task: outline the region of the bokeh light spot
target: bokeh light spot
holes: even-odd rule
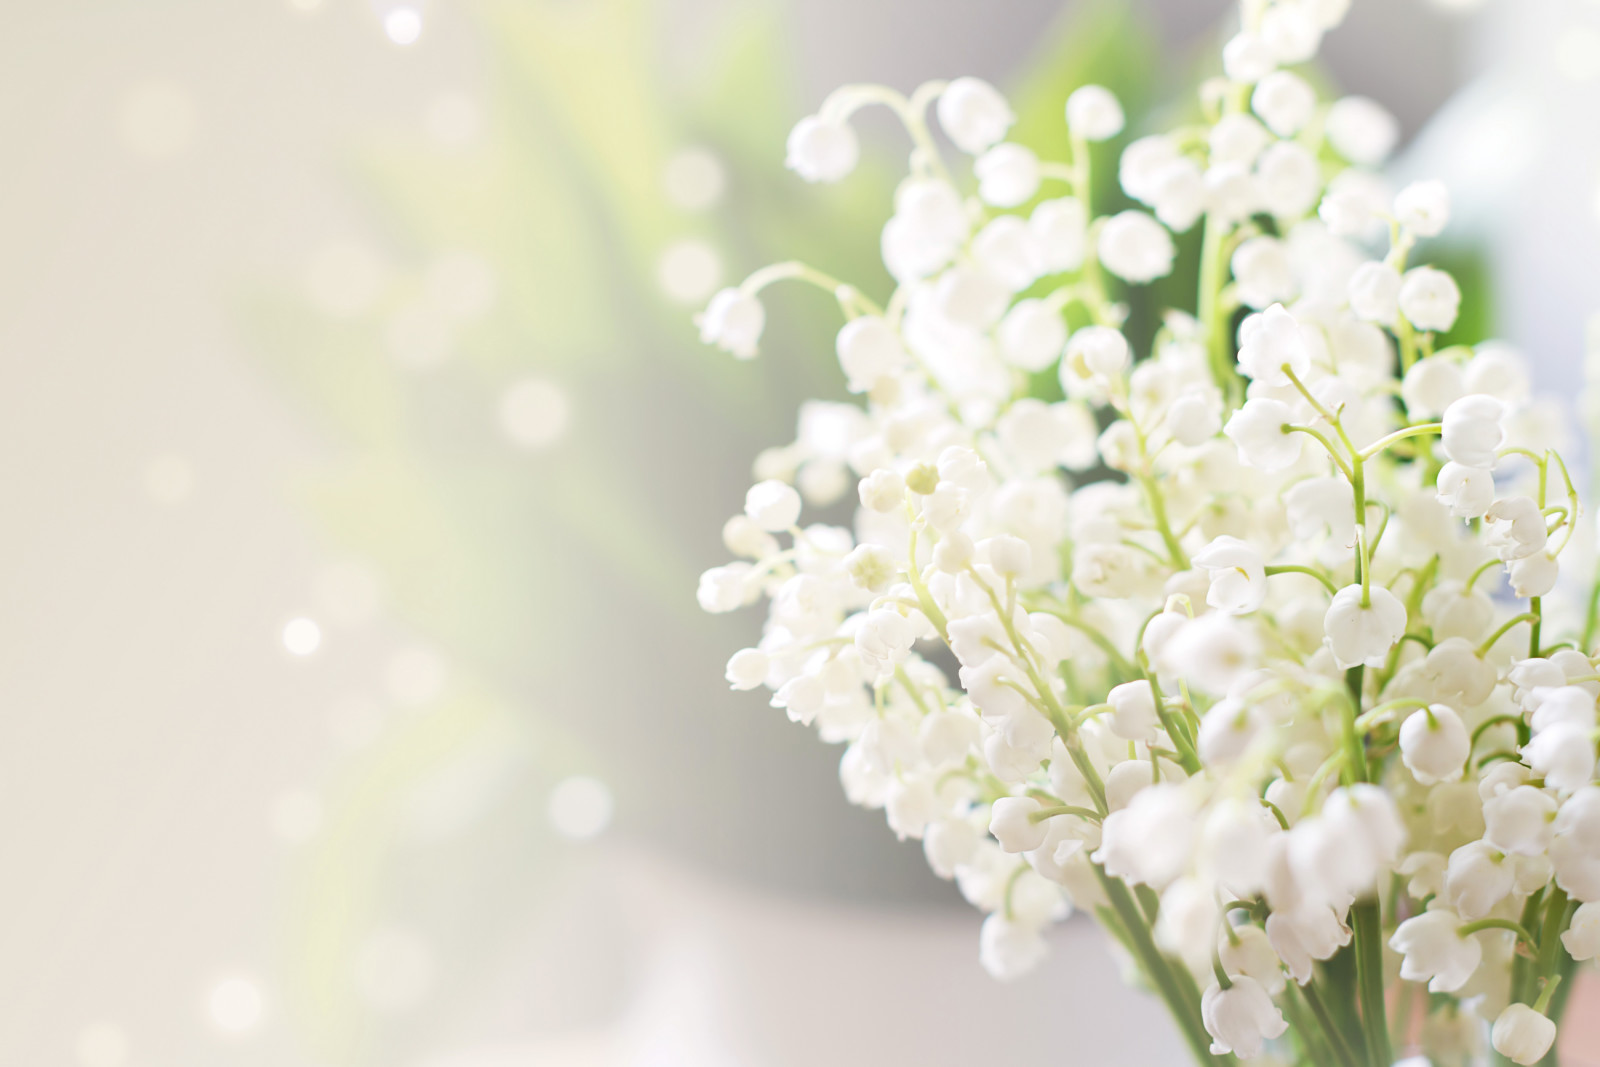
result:
[[[421,12],[416,8],[408,6],[399,6],[386,13],[383,18],[383,26],[385,34],[392,43],[403,47],[412,45],[420,38],[423,28],[423,20]]]
[[[216,983],[209,992],[206,1003],[208,1015],[217,1029],[230,1036],[241,1036],[258,1028],[265,1016],[266,1004],[264,995],[258,983],[248,975],[239,974],[226,977]]]
[[[354,318],[368,311],[381,295],[386,281],[384,266],[377,256],[364,246],[353,242],[337,241],[325,245],[314,253],[307,266],[304,279],[308,297],[319,310],[333,318]]]
[[[570,405],[566,392],[560,387],[542,378],[526,378],[512,385],[502,396],[499,413],[502,430],[514,444],[526,449],[542,449],[559,440],[566,431],[570,418]]]
[[[448,666],[443,657],[431,649],[423,646],[413,646],[401,650],[390,657],[385,668],[385,684],[387,693],[396,704],[406,707],[418,707],[436,700],[443,694],[448,677]]]
[[[382,600],[381,582],[375,569],[364,561],[348,560],[324,565],[314,574],[312,585],[312,598],[322,615],[339,626],[354,627],[370,624],[376,617]]]
[[[152,458],[146,465],[143,472],[143,482],[146,493],[154,501],[164,504],[176,504],[188,499],[193,490],[194,479],[191,465],[182,457],[171,453]]]
[[[1563,31],[1557,39],[1555,60],[1557,69],[1567,79],[1577,82],[1588,82],[1600,77],[1600,31],[1586,26],[1574,26]]]
[[[498,291],[498,282],[493,268],[484,258],[471,252],[455,251],[440,255],[429,267],[426,275],[425,286],[430,302],[452,317],[466,322],[481,319],[494,305]]]
[[[269,815],[273,832],[281,839],[292,844],[304,843],[314,837],[322,824],[322,805],[316,794],[310,790],[301,788],[287,791],[281,794],[273,801]]]
[[[386,930],[375,933],[364,942],[357,954],[355,980],[357,993],[368,1006],[381,1012],[398,1012],[414,1007],[425,999],[432,987],[434,971],[432,955],[425,942],[415,934],[402,930]]]
[[[424,131],[440,148],[461,149],[474,143],[481,135],[484,123],[479,105],[470,95],[459,91],[446,91],[432,98],[425,108],[422,117]]]
[[[118,132],[123,145],[137,155],[150,159],[166,159],[180,154],[189,147],[194,135],[197,116],[195,105],[187,91],[177,84],[166,81],[152,81],[133,87],[121,100],[118,111]]]
[[[85,1027],[79,1034],[75,1044],[77,1060],[80,1067],[121,1067],[128,1062],[129,1043],[123,1030],[115,1024],[104,1021],[97,1021]]]
[[[578,775],[563,780],[555,787],[550,796],[547,812],[552,827],[562,836],[575,840],[586,840],[594,838],[604,831],[611,822],[614,804],[611,791],[604,783],[593,777]]]
[[[321,644],[322,636],[321,628],[314,620],[304,617],[298,617],[286,623],[282,632],[282,641],[286,650],[296,656],[308,656],[316,651]]]
[[[720,159],[709,150],[697,146],[680,150],[668,160],[662,175],[663,190],[669,202],[682,210],[695,212],[707,210],[719,201],[726,189],[726,172]]]
[[[713,293],[722,279],[722,266],[720,257],[710,245],[698,239],[687,239],[670,244],[662,253],[657,266],[658,282],[670,300],[683,305],[698,305]]]

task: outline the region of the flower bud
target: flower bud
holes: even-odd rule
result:
[[[735,653],[728,662],[725,674],[726,679],[733,690],[749,690],[757,688],[765,681],[769,667],[769,657],[757,648],[746,648]]]
[[[788,136],[786,166],[808,182],[835,182],[847,176],[855,167],[859,158],[859,146],[854,130],[845,122],[831,122],[813,114],[800,120]]]
[[[1004,97],[989,83],[974,77],[960,77],[951,82],[940,95],[937,108],[939,122],[953,143],[964,152],[977,155],[1001,140],[1016,119]]]
[[[986,551],[990,565],[999,574],[1005,577],[1014,578],[1024,574],[1030,569],[1032,560],[1031,548],[1025,540],[1009,535],[1000,535],[986,540],[979,546]]]
[[[1025,147],[1012,143],[1002,143],[990,149],[974,162],[974,173],[979,181],[979,195],[985,202],[998,207],[1015,207],[1032,198],[1040,185],[1040,166],[1036,155]]]
[[[998,798],[992,805],[989,829],[1004,851],[1011,853],[1019,853],[1038,848],[1046,834],[1046,827],[1043,822],[1035,822],[1030,819],[1032,815],[1042,810],[1042,804],[1031,796]]]
[[[1277,71],[1261,79],[1251,96],[1252,108],[1275,134],[1285,138],[1294,136],[1309,121],[1316,108],[1316,94],[1305,80],[1287,71]]]
[[[1449,222],[1450,208],[1450,197],[1448,189],[1442,182],[1435,180],[1413,182],[1398,194],[1395,201],[1395,215],[1400,224],[1419,237],[1434,237],[1441,233]]]
[[[1445,704],[1433,704],[1428,709],[1415,711],[1406,718],[1398,733],[1403,762],[1420,784],[1429,785],[1442,781],[1454,781],[1460,778],[1470,749],[1469,734],[1459,715]]]
[[[1451,460],[1466,467],[1489,469],[1494,466],[1497,452],[1506,438],[1502,424],[1504,406],[1496,399],[1478,393],[1457,399],[1445,409],[1442,419],[1441,446]]]
[[[1456,282],[1449,274],[1431,267],[1418,267],[1406,272],[1398,297],[1400,311],[1418,330],[1447,331],[1455,323],[1461,302],[1461,294]]]
[[[767,480],[755,484],[747,493],[745,503],[745,513],[763,529],[773,533],[791,529],[798,520],[802,505],[800,496],[792,486],[778,480]]]
[[[1462,919],[1449,909],[1436,908],[1400,923],[1388,945],[1403,956],[1400,974],[1404,980],[1428,983],[1429,992],[1452,993],[1464,986],[1479,966],[1483,956],[1482,943],[1474,936],[1461,936],[1458,932]]]
[[[1494,502],[1495,486],[1492,472],[1486,469],[1471,467],[1452,461],[1442,467],[1437,479],[1437,500],[1448,508],[1452,517],[1460,519],[1477,518],[1483,516]]]
[[[1131,210],[1114,215],[1103,224],[1098,244],[1099,257],[1104,267],[1118,277],[1135,284],[1147,283],[1170,273],[1176,251],[1170,235],[1162,225],[1145,213]]]
[[[1365,166],[1373,166],[1382,162],[1393,149],[1399,138],[1399,124],[1392,114],[1376,102],[1366,97],[1348,96],[1334,103],[1327,114],[1325,127],[1328,138],[1334,149],[1353,163]]]
[[[1248,976],[1240,975],[1233,978],[1231,987],[1225,990],[1214,982],[1202,997],[1202,1018],[1207,1032],[1213,1039],[1211,1050],[1214,1054],[1234,1054],[1247,1061],[1260,1055],[1266,1040],[1275,1039],[1287,1030],[1287,1021],[1261,984]]]
[[[1111,688],[1105,701],[1112,709],[1109,724],[1111,732],[1123,740],[1150,743],[1155,741],[1159,721],[1151,685],[1146,679],[1122,684]]]
[[[758,353],[758,343],[765,324],[764,308],[757,298],[733,288],[725,288],[714,295],[704,311],[697,319],[702,343],[715,345],[742,360],[753,359]]]
[[[840,365],[845,374],[851,392],[867,392],[881,379],[895,375],[909,363],[910,359],[896,331],[879,316],[862,316],[846,324],[837,334],[836,351]]]
[[[889,468],[878,468],[860,481],[858,489],[861,505],[872,511],[883,513],[891,512],[902,505],[907,483],[899,473]]]
[[[1554,1022],[1527,1004],[1515,1003],[1505,1008],[1494,1022],[1491,1033],[1492,1045],[1497,1052],[1519,1065],[1533,1065],[1542,1060],[1554,1044],[1557,1028]]]
[[[1116,97],[1110,90],[1098,85],[1085,85],[1074,91],[1067,99],[1065,107],[1066,123],[1073,134],[1091,142],[1106,141],[1121,132],[1125,121],[1123,111]]]

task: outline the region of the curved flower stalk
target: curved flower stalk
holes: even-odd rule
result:
[[[1397,139],[1394,119],[1365,98],[1323,102],[1298,73],[1347,4],[1280,0],[1245,4],[1220,77],[1201,87],[1206,123],[1132,141],[1114,176],[1092,173],[1088,145],[1119,134],[1125,115],[1107,90],[1086,85],[1066,100],[1069,158],[1048,161],[1005,139],[1013,114],[1000,92],[973,78],[926,84],[908,97],[870,86],[840,89],[789,138],[789,165],[808,181],[845,178],[859,153],[849,119],[856,107],[884,103],[902,119],[914,147],[881,242],[895,288],[880,301],[801,264],[779,264],[718,295],[701,319],[703,338],[745,358],[757,353],[765,286],[796,279],[832,292],[843,316],[836,356],[859,405],[807,405],[795,444],[762,455],[745,508],[723,531],[735,561],[703,575],[699,601],[710,612],[770,601],[762,641],[731,658],[726,676],[845,748],[840,777],[852,802],[882,810],[897,837],[921,840],[930,866],[984,913],[979,956],[998,978],[1015,978],[1044,956],[1046,930],[1075,909],[1093,914],[1127,950],[1203,1064],[1287,1052],[1302,1063],[1388,1067],[1418,1027],[1434,1063],[1460,1062],[1485,1046],[1516,1063],[1539,1062],[1553,1043],[1565,975],[1600,942],[1583,907],[1600,906],[1600,817],[1593,624],[1573,633],[1545,617],[1581,507],[1547,420],[1531,418],[1523,360],[1503,344],[1440,347],[1460,308],[1456,282],[1415,255],[1449,223],[1449,191],[1431,180],[1394,192],[1375,170]],[[1201,244],[1194,305],[1169,311],[1149,351],[1136,354],[1123,330],[1122,288],[1164,278],[1188,233]],[[860,480],[852,525],[801,524],[814,471],[843,464]],[[1094,183],[1114,180],[1143,207],[1096,219],[1086,209]],[[929,111],[972,167],[962,180],[928,134]],[[943,648],[954,658],[955,678],[924,654]],[[1385,945],[1402,957],[1386,991]]]

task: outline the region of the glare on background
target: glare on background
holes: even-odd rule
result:
[[[703,212],[715,206],[722,196],[726,186],[726,174],[721,160],[709,148],[689,147],[679,151],[669,159],[663,171],[662,181],[663,191],[669,203],[687,212]]]
[[[241,1037],[257,1029],[265,1017],[266,1001],[260,985],[252,976],[245,974],[234,974],[221,979],[210,989],[206,1001],[207,1012],[213,1025],[226,1036]]]
[[[305,617],[296,617],[285,624],[282,633],[283,645],[290,654],[302,657],[311,655],[320,646],[322,638],[321,628],[315,620]]]
[[[181,154],[191,144],[197,123],[197,109],[189,92],[175,81],[155,80],[133,86],[122,98],[118,111],[118,130],[122,143],[136,155],[153,160],[167,159]]]
[[[549,821],[558,834],[573,840],[587,840],[596,837],[610,825],[614,803],[610,789],[601,781],[590,776],[575,775],[560,782],[551,793],[548,808]]]
[[[524,449],[535,450],[546,448],[558,441],[566,431],[570,416],[570,406],[566,391],[551,381],[537,377],[529,377],[515,383],[503,394],[499,414],[501,427],[508,438],[516,445]]]
[[[721,285],[722,267],[720,256],[706,241],[690,238],[673,243],[664,250],[658,262],[657,273],[659,283],[670,300],[681,305],[698,307]]]
[[[129,1062],[129,1041],[121,1027],[107,1021],[97,1021],[85,1027],[78,1037],[75,1050],[79,1067],[122,1067]]]

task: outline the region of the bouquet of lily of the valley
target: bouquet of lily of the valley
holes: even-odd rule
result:
[[[1113,175],[1092,168],[1093,145],[1120,136],[1126,117],[1112,93],[1089,84],[1065,100],[1065,159],[1047,159],[1006,138],[1015,118],[1003,95],[975,77],[925,84],[908,96],[877,86],[842,87],[789,135],[788,165],[807,181],[842,180],[858,162],[853,113],[880,104],[902,120],[913,149],[880,243],[894,289],[872,294],[796,261],[769,266],[713,299],[699,320],[704,341],[752,359],[765,323],[761,290],[784,279],[821,287],[838,302],[837,359],[857,404],[806,403],[795,443],[761,454],[743,510],[723,530],[733,561],[703,574],[698,599],[713,613],[769,600],[762,639],[727,662],[735,689],[771,689],[773,705],[845,748],[839,773],[851,801],[883,810],[896,836],[921,840],[929,865],[983,911],[980,959],[1000,979],[1023,974],[1045,954],[1046,931],[1076,908],[1100,920],[1145,985],[1163,997],[1199,1063],[1274,1056],[1284,1063],[1379,1067],[1418,1051],[1435,1064],[1547,1060],[1577,964],[1600,953],[1600,787],[1596,787],[1596,610],[1587,589],[1562,599],[1561,559],[1579,527],[1579,495],[1554,445],[1561,420],[1530,398],[1524,361],[1505,344],[1443,345],[1462,303],[1457,281],[1416,254],[1448,224],[1450,194],[1435,180],[1392,189],[1377,169],[1397,140],[1394,118],[1364,97],[1324,102],[1299,72],[1349,5],[1341,0],[1246,0],[1217,77],[1201,85],[1194,123],[1131,141]],[[1198,243],[1198,293],[1138,329],[1128,303],[1146,300],[1188,242]],[[861,505],[847,525],[801,518],[833,507],[854,481]],[[1087,206],[1113,182],[1138,206],[1095,218]]]

